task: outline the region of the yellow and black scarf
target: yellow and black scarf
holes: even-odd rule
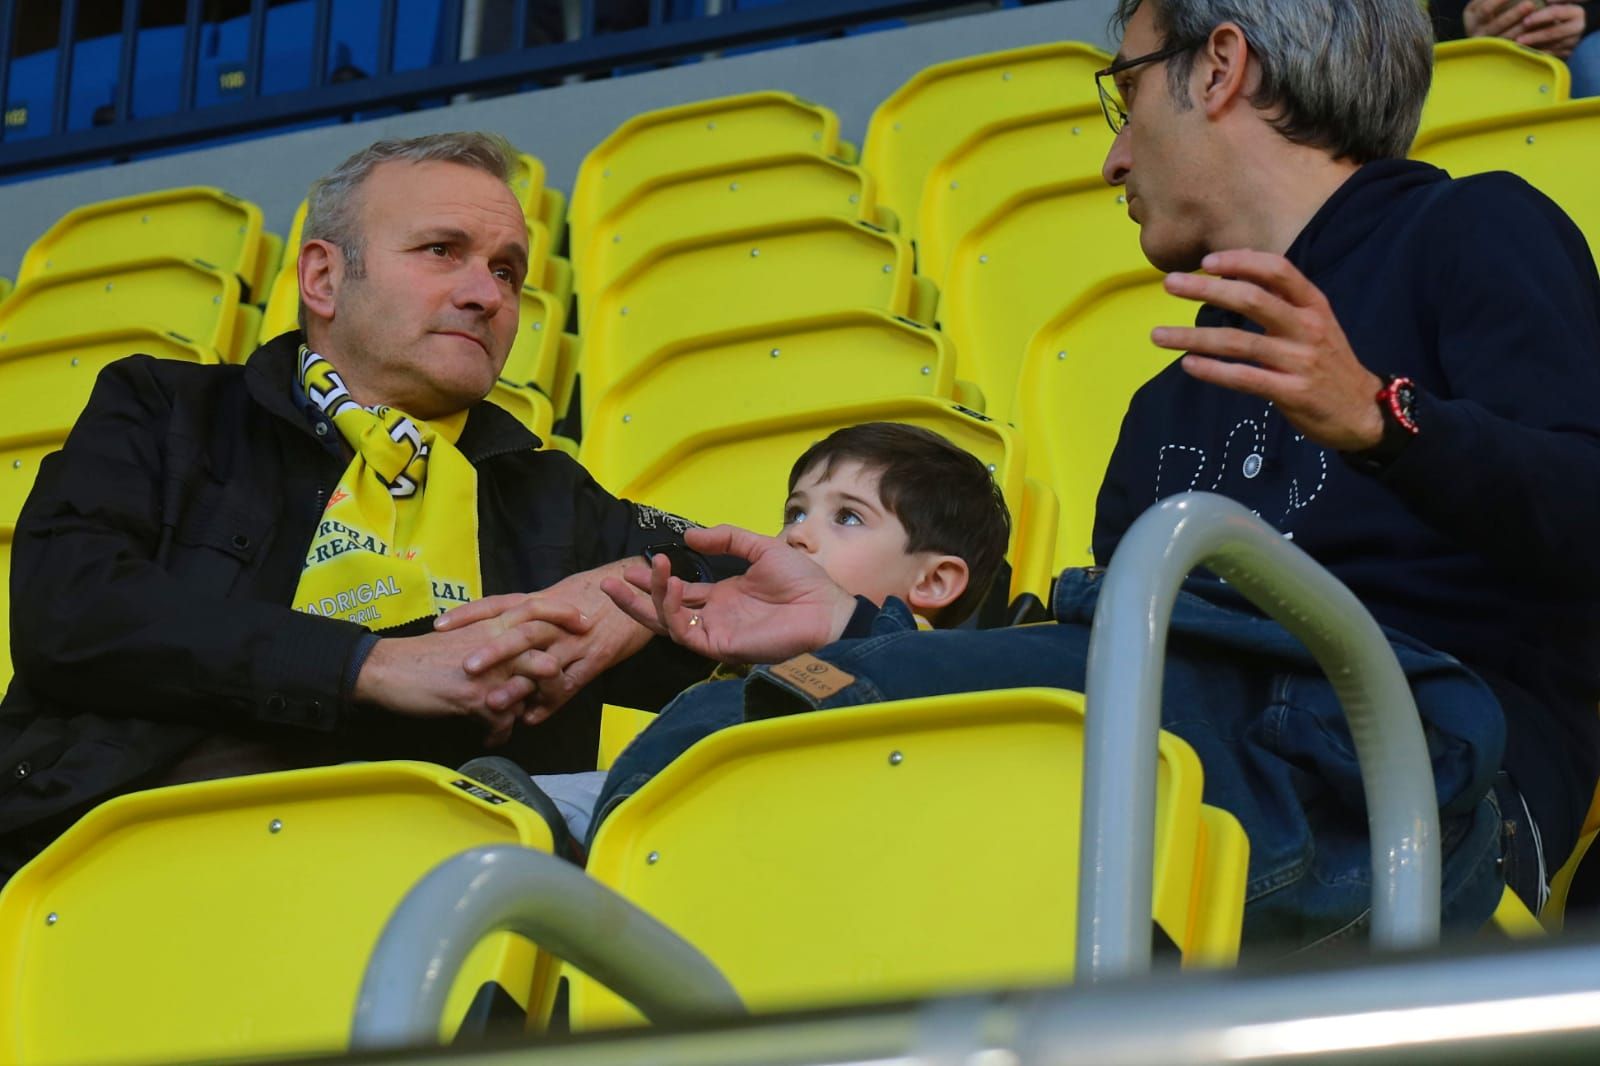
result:
[[[365,409],[352,398],[335,367],[303,345],[299,353],[300,382],[309,400],[331,420],[355,453],[321,516],[292,602],[295,610],[357,622],[375,631],[406,625],[481,596],[476,471],[455,446],[468,415],[464,412],[427,423],[385,406]]]

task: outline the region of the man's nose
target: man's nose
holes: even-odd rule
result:
[[[1131,169],[1132,163],[1131,152],[1128,146],[1127,128],[1125,128],[1115,136],[1102,168],[1103,179],[1111,186],[1120,186],[1124,184]]]
[[[486,315],[494,315],[504,303],[505,293],[502,283],[495,275],[492,268],[486,261],[468,260],[464,265],[455,296],[455,303],[462,308],[481,310]]]

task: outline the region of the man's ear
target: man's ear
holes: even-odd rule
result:
[[[1200,104],[1209,118],[1216,118],[1242,95],[1247,98],[1255,91],[1257,74],[1253,69],[1251,48],[1241,28],[1233,22],[1224,22],[1213,30],[1205,45],[1199,49],[1194,63]]]
[[[915,612],[924,613],[940,610],[959,598],[966,589],[969,581],[969,571],[967,563],[960,558],[952,555],[930,555],[926,559],[916,582],[909,593],[909,603]]]
[[[340,249],[334,243],[321,239],[312,239],[304,242],[300,250],[297,265],[301,306],[308,315],[327,320],[333,319],[338,293],[344,281],[345,263]]]

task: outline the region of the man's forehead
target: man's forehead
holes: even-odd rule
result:
[[[1121,62],[1129,58],[1149,53],[1159,47],[1154,24],[1147,4],[1139,4],[1123,29],[1123,37],[1113,62]]]

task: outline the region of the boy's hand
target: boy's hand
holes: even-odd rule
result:
[[[776,539],[727,525],[686,531],[685,538],[690,547],[706,555],[736,555],[752,563],[744,574],[713,583],[687,583],[671,576],[670,560],[659,556],[650,568],[641,564],[628,568],[623,582],[610,577],[601,585],[617,606],[639,622],[708,658],[731,663],[771,663],[822,647],[840,637],[855,609],[855,598],[833,582],[807,554]]]

